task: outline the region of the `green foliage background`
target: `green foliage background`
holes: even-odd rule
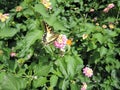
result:
[[[86,82],[88,86],[87,90],[120,90],[120,59],[120,40],[119,42],[120,34],[120,1],[118,0],[58,0],[51,0],[52,6],[52,10],[47,10],[42,3],[38,0],[29,0],[17,1],[14,4],[13,1],[6,1],[2,0],[0,3],[1,9],[0,11],[4,13],[9,13],[9,19],[5,22],[0,22],[0,90],[80,90],[83,82]],[[42,43],[42,37],[44,33],[43,26],[42,22],[43,20],[53,27],[55,32],[63,33],[69,38],[73,38],[73,43],[69,51],[65,52],[65,55],[62,57],[59,55],[58,50],[53,47],[53,45],[44,46]],[[90,78],[84,76],[82,70],[86,65],[93,69],[94,75]],[[103,10],[109,3],[114,3],[116,6],[107,13],[104,13]],[[114,29],[111,29],[108,27],[106,29],[102,28],[102,25],[105,24],[109,26],[110,22],[114,25]],[[18,5],[22,6],[23,10],[19,12],[16,12],[15,7]],[[10,56],[11,52],[15,52],[17,54],[14,58]],[[82,37],[83,34],[88,34],[88,38],[84,39]],[[90,12],[90,8],[94,8],[95,12]],[[97,21],[93,21],[95,17],[97,17]],[[10,2],[12,4],[6,4]],[[96,25],[97,22],[100,25]],[[1,6],[2,4],[5,8]]]

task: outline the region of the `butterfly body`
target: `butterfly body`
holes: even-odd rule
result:
[[[53,32],[53,28],[48,25],[48,24],[44,22],[45,34],[44,32],[43,38],[43,42],[46,46],[47,45],[55,41],[59,36],[59,34],[55,34],[57,33]]]

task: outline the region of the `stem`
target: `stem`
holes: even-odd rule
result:
[[[116,16],[116,21],[117,23],[120,13],[119,8],[118,10],[117,17]]]

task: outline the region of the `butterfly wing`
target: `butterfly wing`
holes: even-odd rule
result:
[[[58,38],[59,34],[57,34],[53,32],[53,28],[48,25],[47,23],[43,22],[44,23],[45,31],[44,35],[43,36],[43,43],[47,45],[48,44],[52,43],[54,41]]]

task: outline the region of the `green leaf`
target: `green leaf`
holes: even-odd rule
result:
[[[76,83],[72,83],[70,84],[71,90],[78,90],[78,87]]]
[[[88,33],[88,34],[95,31],[95,26],[93,24],[89,23],[85,23],[85,25],[83,22],[84,29],[85,27],[84,31]]]
[[[111,17],[109,17],[105,19],[104,22],[115,22],[116,19]]]
[[[34,67],[34,71],[35,75],[42,76],[47,76],[50,70],[50,66],[48,65],[39,64]]]
[[[62,77],[62,75],[59,69],[57,68],[56,70],[52,69],[51,73],[52,71],[53,74],[59,76],[57,77]],[[55,63],[56,63],[56,62],[55,61]]]
[[[107,72],[110,72],[111,70],[110,66],[108,64],[105,68]]]
[[[57,30],[66,30],[65,26],[59,21],[57,20],[57,16],[53,14],[49,17],[47,18],[45,18],[45,20],[51,27],[52,25],[54,29]]]
[[[57,30],[66,30],[66,29],[63,24],[58,21],[54,22],[54,25],[53,25],[56,31]]]
[[[115,68],[119,69],[120,67],[120,62],[117,60],[115,60]]]
[[[95,33],[97,34],[93,34],[93,37],[97,39],[101,44],[104,43],[104,36],[100,33]]]
[[[100,55],[102,57],[107,54],[107,50],[108,52],[107,48],[106,48],[103,46],[99,49]]]
[[[117,4],[118,6],[119,8],[120,6],[120,2],[119,0]]]
[[[78,55],[76,51],[73,51],[73,56],[72,56],[75,60],[78,65],[83,65],[83,61],[79,55],[79,53]]]
[[[57,83],[58,79],[59,78],[55,75],[52,75],[50,79],[50,87],[55,87]]]
[[[114,37],[118,35],[115,31],[107,30],[106,32],[110,37]]]
[[[88,51],[92,50],[98,47],[97,46],[95,43],[96,42],[91,42],[91,40],[88,44],[87,52]]]
[[[51,0],[52,5],[51,3],[52,6],[52,9],[56,8],[57,1],[55,0]]]
[[[62,90],[67,90],[67,89],[69,85],[69,81],[68,80],[64,80],[62,86]]]
[[[0,76],[1,80],[0,78],[0,84],[1,90],[18,90],[25,89],[26,85],[26,81],[24,79],[13,76],[15,75],[9,74],[3,74],[5,75],[1,77],[1,74]]]
[[[100,56],[100,53],[98,51],[94,51],[90,57],[89,63],[91,64],[100,62],[100,58],[99,60]]]
[[[66,79],[67,77],[68,79],[68,76],[66,68],[67,67],[65,62],[64,59],[60,58],[60,59],[56,61],[58,62],[56,62],[58,66],[58,67]]]
[[[111,76],[115,79],[116,79],[116,70],[113,69],[111,72]]]
[[[33,30],[29,32],[28,32],[26,36],[25,35],[25,40],[27,45],[25,46],[29,47],[33,44],[34,44],[35,41],[39,39],[42,39],[43,32],[39,30]]]
[[[26,17],[34,15],[34,13],[31,9],[33,8],[29,8],[23,11],[24,16],[26,16]]]
[[[0,82],[1,84],[3,77],[7,74],[5,72],[1,72],[0,75]]]
[[[20,12],[18,12],[16,16],[18,18],[22,16],[22,13]]]
[[[74,2],[80,2],[80,0],[74,0]]]
[[[47,45],[45,46],[44,46],[47,53],[50,53],[53,57],[54,53],[54,51],[53,53],[54,49],[54,47],[53,49],[51,45]]]
[[[45,77],[40,77],[34,80],[33,81],[33,87],[37,88],[43,86],[47,83],[47,78]]]
[[[40,13],[43,17],[49,17],[48,12],[47,14],[47,9],[42,5],[44,4],[36,4],[34,8],[36,12]]]
[[[28,30],[30,31],[31,30],[35,30],[39,28],[40,23],[39,19],[33,20],[35,19],[31,19],[26,22]]]
[[[74,67],[75,73],[75,74],[79,72],[83,67],[83,61],[79,55],[76,51],[71,52],[73,53],[72,58],[74,58],[75,68]]]
[[[58,21],[57,20],[57,19],[56,15],[52,14],[53,15],[48,16],[50,17],[44,18],[45,22],[46,22],[51,26],[53,26],[54,22]]]
[[[75,70],[77,66],[77,65],[74,58],[70,56],[66,56],[65,59],[67,66],[67,72],[70,78],[74,78],[73,77],[75,74]]]
[[[12,37],[19,31],[17,29],[11,28],[2,28],[4,29],[0,30],[0,38],[5,38]]]
[[[83,4],[84,6],[83,0],[79,0],[80,4],[80,10],[83,10],[84,8]]]
[[[7,61],[9,65],[8,64],[9,70],[11,70],[13,72],[15,72],[16,67],[16,63],[13,61],[9,60]]]

